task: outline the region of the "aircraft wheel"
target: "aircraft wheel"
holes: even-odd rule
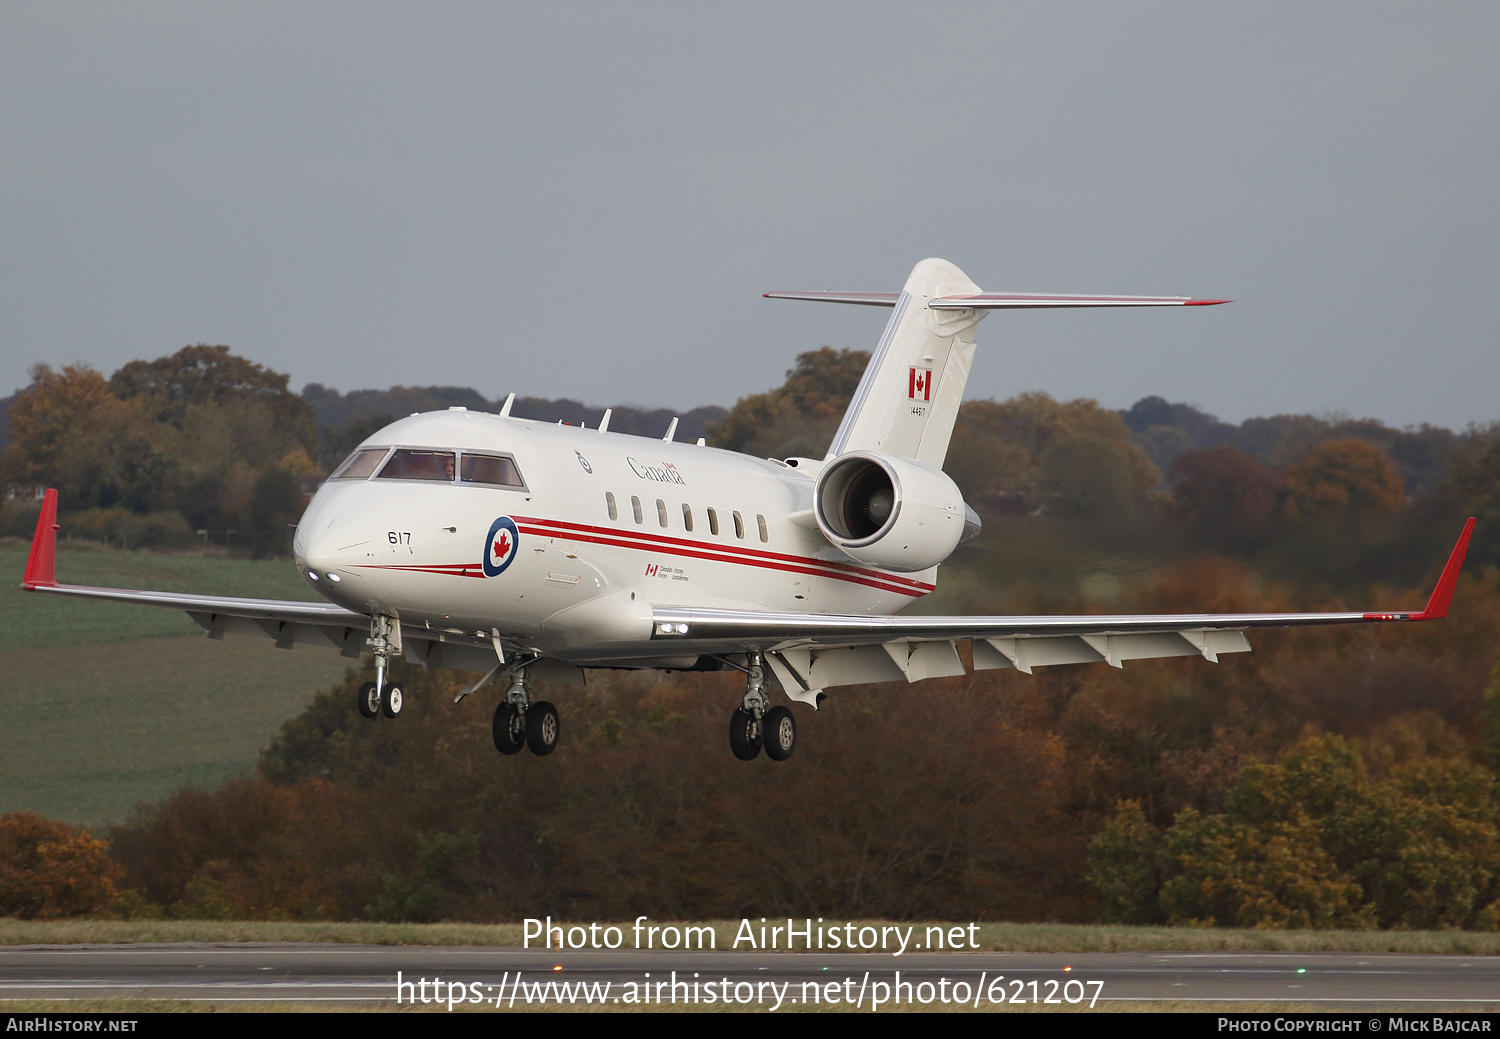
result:
[[[556,749],[560,733],[559,715],[555,707],[549,702],[539,701],[528,707],[525,729],[525,740],[532,752],[538,756],[546,756]]]
[[[380,712],[381,700],[375,682],[365,682],[359,689],[357,698],[359,711],[362,716],[368,719],[375,719]]]
[[[796,738],[796,725],[792,712],[786,706],[778,706],[765,713],[762,725],[765,751],[770,758],[777,761],[787,760],[793,754]]]
[[[738,759],[746,761],[752,760],[759,755],[762,744],[761,725],[751,713],[742,708],[735,711],[731,718],[729,735],[731,750]]]
[[[492,732],[494,744],[500,753],[510,755],[518,753],[526,744],[526,725],[524,717],[515,706],[507,702],[502,702],[497,706],[492,723]]]
[[[394,719],[400,715],[403,705],[403,691],[397,686],[393,685],[386,688],[381,704],[381,711],[388,718]]]

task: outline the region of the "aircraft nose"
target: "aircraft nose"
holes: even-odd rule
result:
[[[294,557],[299,568],[310,581],[319,584],[331,581],[337,584],[350,575],[340,573],[341,568],[347,566],[368,540],[367,536],[358,536],[347,519],[341,519],[336,512],[316,500],[309,508],[298,527],[293,544]]]

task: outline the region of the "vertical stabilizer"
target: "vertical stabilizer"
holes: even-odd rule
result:
[[[874,450],[942,467],[974,356],[974,329],[983,312],[972,309],[929,309],[928,302],[939,297],[979,295],[981,291],[958,267],[942,259],[926,259],[916,264],[895,305],[894,310],[827,454],[829,459],[852,450]]]

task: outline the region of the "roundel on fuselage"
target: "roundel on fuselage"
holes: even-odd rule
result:
[[[510,517],[502,516],[494,521],[489,530],[486,540],[483,561],[483,569],[486,577],[495,577],[502,573],[514,560],[518,551],[519,533],[515,523]]]

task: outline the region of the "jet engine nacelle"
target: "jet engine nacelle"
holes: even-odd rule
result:
[[[870,451],[853,451],[825,463],[814,485],[814,516],[823,534],[851,559],[864,564],[900,572],[916,572],[940,564],[964,538],[969,511],[957,486],[942,470],[921,462]]]

